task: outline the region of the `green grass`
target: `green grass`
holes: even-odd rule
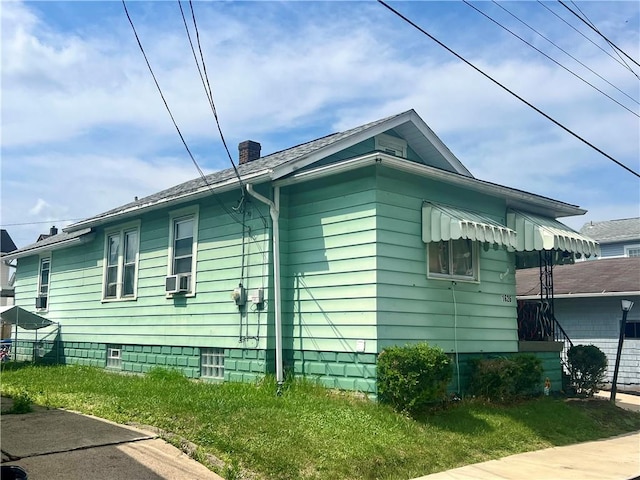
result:
[[[640,429],[640,414],[621,410],[606,401],[574,401],[545,397],[509,406],[488,405],[478,402],[465,402],[412,419],[395,413],[388,408],[350,395],[329,391],[310,382],[298,381],[286,384],[281,396],[276,396],[276,385],[271,377],[258,384],[225,383],[217,385],[193,382],[171,372],[157,371],[144,377],[113,374],[100,369],[72,366],[24,366],[20,368],[4,368],[1,379],[2,395],[26,394],[35,403],[43,406],[68,408],[123,423],[130,422],[158,427],[197,445],[197,459],[212,455],[226,463],[219,471],[230,478],[304,479],[407,479],[468,464],[526,451],[596,439]]]

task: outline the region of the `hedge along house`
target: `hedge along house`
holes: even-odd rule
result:
[[[462,364],[471,356],[519,352],[515,281],[516,256],[521,252],[545,249],[590,255],[597,252],[597,244],[557,222],[554,218],[586,213],[573,205],[476,179],[412,110],[262,157],[257,142],[242,142],[237,176],[232,168],[188,182],[68,226],[63,232],[10,254],[17,259],[16,303],[60,324],[59,356],[65,363],[78,363],[142,373],[156,365],[180,368],[188,377],[247,382],[272,371],[281,382],[285,371],[317,378],[327,386],[376,394],[376,355],[387,346],[423,340],[441,347]],[[548,369],[559,376],[558,352],[545,353]]]

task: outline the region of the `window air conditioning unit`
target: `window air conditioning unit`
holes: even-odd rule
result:
[[[189,291],[190,287],[190,282],[191,274],[177,274],[175,275],[171,275],[166,277],[165,282],[165,293],[169,294],[184,293]]]
[[[47,296],[37,296],[35,300],[35,308],[41,310],[46,309],[47,307]]]

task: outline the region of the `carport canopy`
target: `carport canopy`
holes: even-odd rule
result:
[[[4,306],[0,307],[0,317],[3,322],[14,325],[27,330],[37,330],[57,323],[50,320],[16,305],[12,305],[10,306]]]

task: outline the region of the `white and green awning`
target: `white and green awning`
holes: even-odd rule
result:
[[[477,213],[444,205],[425,202],[422,208],[422,238],[424,243],[460,239],[468,239],[474,241],[490,243],[512,248],[516,246],[516,232],[484,215]]]
[[[557,250],[589,256],[594,255],[600,255],[600,246],[596,241],[573,230],[569,227],[554,219],[514,210],[510,210],[507,214],[507,225],[517,233],[515,251],[528,251]]]

